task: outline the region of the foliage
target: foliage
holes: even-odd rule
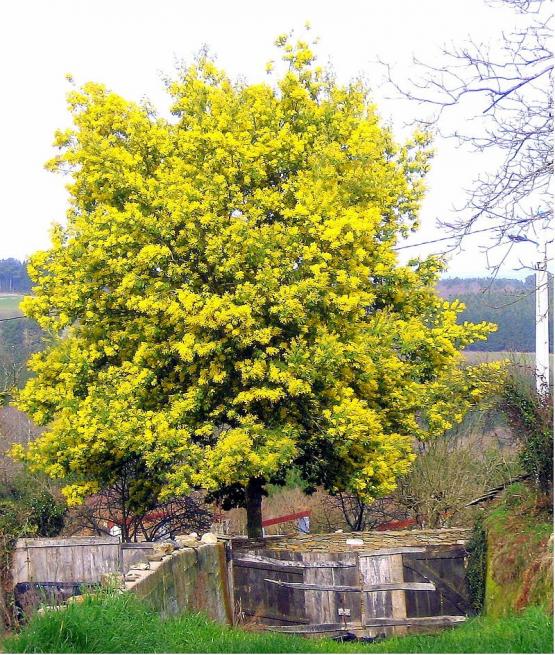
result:
[[[475,523],[472,535],[466,547],[469,554],[467,562],[466,577],[468,585],[470,601],[471,607],[475,614],[481,614],[484,607],[486,584],[487,546],[487,535],[483,524],[482,517],[478,517]]]
[[[9,535],[16,537],[26,536],[49,537],[56,536],[62,529],[67,506],[50,491],[47,484],[38,478],[22,471],[12,479],[0,482],[0,531],[4,536]]]
[[[57,535],[62,529],[66,512],[66,505],[50,488],[44,480],[25,471],[20,471],[12,477],[0,480],[0,587],[8,586],[9,578],[11,573],[12,555],[16,540],[25,537],[52,537]],[[0,603],[2,614],[0,621],[10,626],[13,618],[8,608],[4,603]]]
[[[483,417],[475,417],[476,423],[465,426],[446,435],[443,439],[420,446],[420,452],[410,472],[401,478],[395,496],[397,504],[404,508],[408,515],[414,518],[418,527],[438,528],[456,525],[473,524],[476,510],[465,505],[493,487],[511,480],[522,472],[513,456],[507,454],[498,448],[486,444],[480,439],[477,444],[471,431],[483,429]]]
[[[53,229],[51,250],[35,254],[29,267],[35,295],[24,300],[24,312],[60,338],[52,347],[30,359],[35,376],[21,394],[19,406],[48,428],[25,455],[31,466],[57,478],[73,477],[64,490],[70,504],[113,483],[113,472],[130,460],[142,461],[146,469],[165,474],[164,492],[181,495],[198,486],[259,507],[264,484],[280,481],[293,464],[310,484],[354,491],[367,498],[390,492],[412,461],[412,438],[428,439],[444,432],[497,385],[499,364],[460,369],[460,349],[488,335],[493,325],[456,324],[461,305],[440,299],[433,289],[442,264],[434,258],[399,265],[393,249],[398,238],[415,228],[429,156],[428,135],[417,132],[409,143],[399,146],[382,125],[361,81],[340,86],[330,72],[318,67],[306,42],[291,44],[285,36],[278,39],[286,69],[273,85],[233,82],[204,54],[168,82],[174,120],[158,117],[151,106],[131,103],[98,84],[89,83],[68,95],[74,127],[56,135],[59,151],[50,168],[72,173],[67,226]]]
[[[215,624],[201,615],[187,614],[164,620],[129,594],[96,596],[80,604],[71,604],[64,612],[50,612],[42,616],[35,616],[21,633],[5,640],[3,646],[9,652],[72,653],[149,653],[153,652],[182,653],[293,653],[297,652],[360,653],[388,652],[399,653],[552,653],[552,618],[539,609],[531,608],[521,614],[494,621],[483,617],[472,619],[460,627],[432,635],[418,635],[407,637],[396,637],[374,644],[356,643],[339,643],[326,639],[309,639],[285,635],[257,632]]]
[[[540,606],[552,614],[553,608],[553,518],[552,500],[527,484],[515,483],[506,489],[493,505],[485,512],[484,523],[488,538],[488,555],[486,585],[485,610],[488,616],[495,617],[503,616],[531,605]]]
[[[7,401],[9,393],[13,393],[16,389],[21,388],[30,375],[26,363],[31,354],[43,349],[43,332],[35,322],[27,319],[21,320],[0,322],[0,391],[4,391]]]
[[[531,474],[539,489],[546,493],[552,492],[553,486],[553,399],[552,388],[546,384],[544,390],[540,393],[535,389],[533,376],[515,368],[508,377],[503,391],[502,406],[508,417],[510,424],[521,443],[520,459],[524,470]]]

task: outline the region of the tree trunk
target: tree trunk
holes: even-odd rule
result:
[[[246,489],[247,532],[249,538],[257,539],[263,537],[262,522],[262,497],[263,485],[261,479],[257,478],[251,478],[248,483]]]

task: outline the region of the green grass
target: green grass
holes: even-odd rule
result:
[[[484,518],[484,524],[488,533],[488,555],[485,608],[488,615],[493,618],[503,616],[528,605],[543,606],[549,613],[553,605],[553,584],[552,551],[549,545],[549,540],[553,530],[552,500],[540,494],[530,485],[523,483],[516,483],[509,486],[489,508]]]
[[[531,608],[520,614],[497,620],[482,618],[471,619],[464,625],[435,634],[393,638],[375,644],[353,643],[340,643],[323,639],[316,640],[272,633],[225,627],[214,623],[197,613],[164,620],[128,593],[88,598],[81,604],[72,604],[64,611],[50,612],[42,616],[35,616],[19,635],[10,637],[4,641],[3,647],[6,652],[59,653],[179,653],[356,653],[548,653],[553,651],[552,619],[539,609]]]
[[[19,309],[19,305],[24,296],[20,295],[0,295],[0,318],[12,316],[18,316],[22,314],[21,310]]]

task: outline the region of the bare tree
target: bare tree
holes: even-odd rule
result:
[[[450,230],[456,247],[467,234],[486,230],[491,236],[487,251],[497,246],[504,246],[501,256],[490,262],[490,268],[497,270],[514,244],[523,241],[543,241],[537,237],[548,228],[553,213],[548,188],[553,171],[552,133],[553,129],[553,100],[552,96],[553,56],[550,45],[552,35],[550,3],[539,0],[489,0],[489,4],[513,8],[518,25],[509,33],[500,32],[497,46],[469,41],[460,46],[452,45],[443,47],[440,66],[413,59],[420,76],[406,85],[397,81],[390,66],[386,64],[389,80],[400,95],[429,109],[431,114],[420,122],[427,128],[444,129],[444,116],[454,107],[475,114],[465,121],[466,129],[446,132],[443,136],[454,138],[480,153],[495,152],[499,158],[497,167],[480,175],[468,191],[466,204],[454,220],[442,221],[442,225]]]
[[[110,534],[112,526],[117,526],[121,531],[121,537],[123,542],[154,541],[192,531],[203,532],[209,529],[212,521],[212,513],[204,502],[202,494],[198,492],[187,496],[178,497],[165,501],[153,501],[146,507],[134,509],[130,501],[129,480],[122,479],[112,487],[88,498],[84,504],[72,511],[67,531],[75,534],[84,530],[98,535]]]
[[[364,502],[358,495],[340,492],[337,494],[329,497],[329,502],[341,511],[348,527],[353,531],[359,531],[372,530],[385,523],[406,519],[409,515],[405,507],[399,505],[396,498],[391,496],[380,498],[369,504]]]

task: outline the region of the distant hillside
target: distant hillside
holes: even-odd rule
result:
[[[12,258],[0,259],[0,293],[27,293],[31,288],[31,282],[26,269],[27,263]]]
[[[469,351],[506,351],[533,352],[535,348],[535,289],[534,276],[529,276],[525,281],[513,279],[499,279],[492,281],[487,278],[453,278],[440,280],[437,287],[439,293],[446,299],[458,298],[467,308],[460,314],[460,321],[469,321],[473,322],[488,321],[498,324],[498,331],[490,335],[486,342],[479,342],[469,347]],[[549,284],[553,287],[553,279],[551,275]],[[550,326],[553,323],[551,315]]]
[[[439,281],[437,287],[440,294],[445,297],[456,297],[461,294],[474,294],[483,293],[489,291],[511,293],[521,293],[534,289],[534,276],[530,275],[524,280],[520,280],[508,278],[499,278],[492,280],[489,278],[444,278]]]

